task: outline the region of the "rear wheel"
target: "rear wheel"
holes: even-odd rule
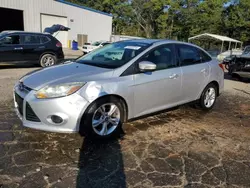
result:
[[[212,83],[210,84],[206,87],[202,93],[202,94],[200,98],[200,105],[203,110],[211,110],[213,108],[216,101],[217,97],[218,88]]]
[[[57,60],[57,59],[54,55],[50,54],[46,54],[42,56],[40,60],[40,65],[43,67],[48,67],[56,64]]]
[[[81,123],[80,130],[80,134],[88,137],[103,138],[117,137],[120,134],[121,130],[122,123],[124,116],[124,112],[123,105],[120,100],[114,97],[106,97],[98,100],[94,102],[90,105],[86,111]]]

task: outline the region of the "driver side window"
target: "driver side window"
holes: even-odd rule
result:
[[[0,40],[0,44],[3,45],[13,45],[20,44],[20,36],[18,35],[9,35],[11,36],[7,36]]]
[[[142,61],[149,61],[155,64],[156,64],[156,70],[161,70],[176,67],[175,55],[174,50],[174,46],[171,44],[167,44],[165,45],[164,45],[157,47],[142,58]]]

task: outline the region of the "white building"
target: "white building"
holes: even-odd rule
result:
[[[112,28],[112,15],[86,7],[66,2],[65,0],[0,0],[0,32],[4,30],[21,30],[35,32],[42,32],[46,27],[50,27],[54,24],[60,24],[72,29],[68,32],[59,32],[56,36],[62,43],[65,48],[69,40],[79,40],[79,35],[84,35],[85,42],[93,42],[99,40],[105,40],[109,41],[111,36]]]

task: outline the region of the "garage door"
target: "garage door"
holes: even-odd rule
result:
[[[23,15],[23,11],[19,10],[10,9],[4,8],[0,8],[0,32],[6,30],[24,30]],[[6,15],[12,15],[7,17],[9,18],[7,19],[6,20]]]
[[[68,22],[66,17],[61,17],[57,16],[47,15],[41,14],[41,26],[42,32],[46,27],[50,27],[55,24],[59,24],[64,26],[66,27],[68,26]],[[69,32],[63,31],[58,32],[60,33],[55,33],[54,36],[62,43],[63,47],[67,47],[68,33]]]

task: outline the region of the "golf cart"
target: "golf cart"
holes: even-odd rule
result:
[[[228,37],[226,36],[217,35],[213,34],[206,33],[191,37],[188,40],[188,42],[193,42],[197,44],[207,50],[213,58],[215,58],[221,62],[227,57],[233,55],[240,55],[242,52],[242,50],[240,50],[242,47],[242,42]],[[239,46],[240,44],[240,48]]]

